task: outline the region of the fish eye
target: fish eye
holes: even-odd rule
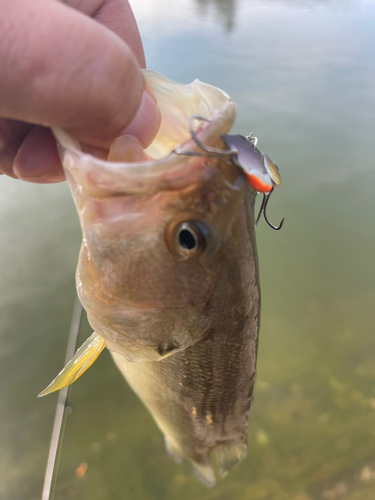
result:
[[[202,254],[206,247],[206,242],[205,229],[202,224],[196,221],[185,221],[177,224],[172,232],[173,234],[171,244],[172,248],[177,254],[185,259],[193,257],[197,257]]]
[[[198,244],[196,232],[189,227],[181,227],[178,232],[177,236],[179,245],[183,248],[190,251],[194,249],[197,245]]]

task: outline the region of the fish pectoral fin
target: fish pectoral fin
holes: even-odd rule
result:
[[[247,444],[243,442],[232,442],[228,443],[223,443],[218,445],[213,448],[212,453],[215,459],[216,464],[218,473],[219,473],[220,477],[224,477],[229,470],[235,465],[241,461],[246,457],[247,453]]]
[[[73,383],[91,366],[105,347],[105,342],[99,335],[94,332],[82,345],[76,352],[72,359],[68,362],[62,370],[57,376],[37,397],[42,397]]]

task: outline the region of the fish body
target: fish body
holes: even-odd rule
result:
[[[147,77],[155,93],[162,115],[161,128],[153,144],[146,152],[150,159],[142,163],[116,163],[103,161],[81,152],[78,145],[62,131],[56,131],[64,166],[81,221],[83,239],[77,271],[77,291],[99,342],[104,342],[123,375],[151,413],[165,437],[167,449],[176,460],[189,460],[198,478],[210,487],[216,482],[211,461],[213,455],[221,477],[246,455],[248,418],[253,397],[259,325],[260,295],[254,224],[254,204],[257,192],[252,188],[238,164],[220,158],[202,157],[190,135],[187,124],[191,115],[205,115],[209,120],[195,132],[202,142],[215,147],[223,147],[221,136],[229,131],[235,116],[234,102],[220,90],[197,81],[185,87],[149,71]],[[193,154],[186,157],[171,153],[176,145]]]
[[[168,193],[164,205],[160,194],[157,201],[166,207],[165,219],[149,247],[151,262],[143,254],[141,258],[145,265],[159,262],[158,268],[163,275],[142,276],[143,284],[151,293],[146,300],[158,300],[157,319],[153,320],[156,330],[160,327],[162,331],[157,337],[157,342],[163,335],[164,343],[154,346],[163,359],[137,362],[126,359],[121,353],[112,352],[115,362],[129,383],[150,411],[167,440],[167,447],[173,456],[188,459],[199,477],[207,484],[215,482],[209,456],[213,451],[219,471],[222,475],[246,455],[248,417],[253,396],[259,319],[260,295],[254,230],[253,207],[255,195],[247,187],[237,169],[220,168],[212,159],[206,166],[202,165],[201,174],[194,191],[190,188],[185,192]],[[200,256],[183,260],[170,253],[162,231],[170,223],[181,219],[185,221],[197,221],[207,228],[207,246]],[[187,347],[180,349],[181,339],[195,338]],[[127,267],[136,270],[137,265],[128,254]],[[171,260],[171,274],[164,275],[167,260]],[[141,241],[133,241],[131,245],[142,247]],[[135,230],[134,238],[143,236]],[[179,209],[184,204],[183,218]]]

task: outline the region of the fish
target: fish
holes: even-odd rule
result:
[[[220,89],[196,80],[188,85],[182,85],[154,72],[145,70],[145,76],[155,95],[162,116],[160,128],[154,142],[143,152],[134,137],[124,136],[116,139],[107,161],[82,152],[80,144],[62,130],[54,129],[63,164],[80,219],[83,236],[76,276],[77,292],[94,332],[69,363],[40,395],[45,395],[75,381],[106,346],[120,371],[151,414],[164,436],[167,453],[178,463],[188,461],[196,477],[209,488],[216,483],[214,465],[220,478],[247,455],[248,421],[254,395],[260,314],[260,289],[255,230],[254,206],[260,183],[253,185],[258,164],[265,193],[279,182],[278,171],[270,159],[261,155],[249,139],[243,150],[234,146],[242,141],[228,134],[235,119],[235,105],[232,99]],[[190,119],[198,116],[198,126],[192,134]],[[210,154],[210,148],[225,153]]]

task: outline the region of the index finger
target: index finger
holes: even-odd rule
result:
[[[134,54],[141,68],[145,68],[146,64],[144,52],[140,34],[138,28],[135,18],[128,0],[58,0],[89,16],[108,28],[122,39],[130,48]]]
[[[0,116],[50,127],[61,127],[83,142],[97,147],[108,148],[113,139],[131,122],[140,104],[144,87],[144,80],[133,52],[120,38],[98,23],[81,13],[60,3],[47,0],[35,0],[29,3],[18,0],[3,0],[0,27],[3,42],[0,46],[0,66],[2,70],[0,81]]]

